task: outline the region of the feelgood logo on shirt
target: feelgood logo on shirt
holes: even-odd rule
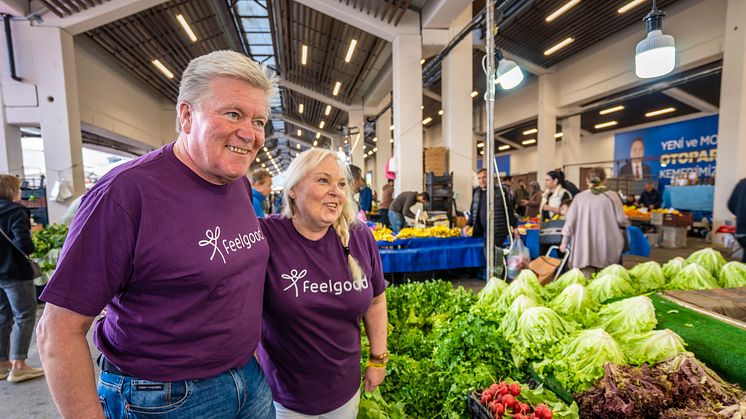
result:
[[[368,288],[368,281],[365,275],[359,284],[351,280],[333,282],[330,278],[327,282],[316,283],[308,280],[303,280],[307,274],[306,268],[300,271],[293,269],[287,274],[281,274],[282,278],[291,282],[282,291],[287,291],[292,288],[295,292],[295,296],[298,297],[300,292],[318,294],[316,293],[340,295],[344,292],[349,292],[353,290],[358,291]]]
[[[199,247],[211,247],[212,250],[209,261],[213,261],[218,255],[224,264],[226,264],[226,257],[233,253],[237,252],[244,249],[249,250],[256,243],[265,239],[260,227],[255,231],[244,234],[238,234],[234,237],[221,239],[221,228],[217,226],[213,229],[208,229],[205,233],[206,239],[198,242]]]

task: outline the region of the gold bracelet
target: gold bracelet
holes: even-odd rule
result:
[[[386,368],[386,364],[384,363],[380,363],[374,362],[369,360],[369,361],[366,362],[366,367],[377,368],[381,369],[385,369]]]

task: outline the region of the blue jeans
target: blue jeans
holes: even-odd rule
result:
[[[391,224],[391,228],[394,234],[396,234],[405,226],[405,222],[404,218],[402,214],[394,211],[389,210],[388,215],[389,220]]]
[[[0,361],[21,360],[27,359],[28,352],[34,329],[37,305],[34,282],[30,280],[0,280]],[[14,329],[13,337],[11,342],[11,329]]]
[[[222,374],[208,379],[171,382],[156,382],[104,372],[99,376],[98,391],[105,417],[111,419],[130,418],[228,418],[275,419],[275,411],[269,386],[254,356],[244,367],[229,370]]]

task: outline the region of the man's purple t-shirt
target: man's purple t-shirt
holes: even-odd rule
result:
[[[351,227],[349,250],[362,267],[364,278],[361,285],[355,284],[351,278],[341,241],[332,227],[321,240],[311,241],[297,232],[290,219],[276,215],[260,220],[271,249],[265,288],[264,321],[259,356],[273,394],[273,399],[289,409],[308,415],[317,415],[337,409],[353,397],[361,383],[360,366],[361,355],[360,338],[360,321],[370,306],[373,298],[385,291],[385,284],[377,246],[369,229],[361,224]]]
[[[107,315],[95,325],[94,342],[107,359],[122,371],[139,378],[156,381],[173,381],[208,378],[246,364],[257,347],[261,332],[261,317],[266,266],[269,252],[266,240],[253,210],[249,184],[245,177],[225,185],[214,185],[202,179],[177,159],[171,144],[111,170],[85,196],[70,229],[55,273],[41,297],[45,301],[87,316],[97,316],[106,305]]]

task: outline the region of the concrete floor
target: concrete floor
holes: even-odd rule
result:
[[[17,384],[12,384],[6,381],[0,381],[0,419],[43,419],[60,417],[50,396],[45,377]],[[689,238],[687,247],[682,249],[674,249],[654,248],[651,253],[650,258],[631,256],[624,257],[624,266],[629,268],[640,262],[654,260],[663,263],[677,256],[687,257],[693,251],[710,246],[707,242],[701,239]],[[466,277],[451,280],[456,285],[460,285],[472,290],[477,291],[483,287],[485,281]],[[29,355],[29,363],[33,366],[39,366],[40,362],[36,343],[36,339],[34,335]],[[98,352],[91,340],[91,333],[89,333],[88,339],[93,359],[98,356]],[[37,313],[37,319],[41,316],[42,308],[40,307]]]

